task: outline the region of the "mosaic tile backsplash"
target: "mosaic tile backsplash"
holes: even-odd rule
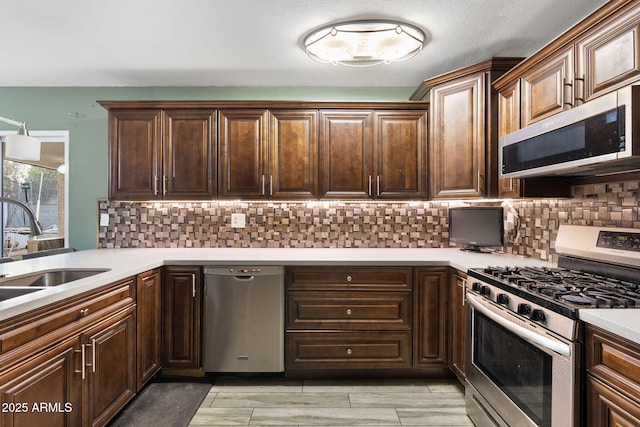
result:
[[[449,207],[467,205],[505,206],[506,244],[503,251],[544,260],[558,261],[553,246],[559,224],[572,224],[640,228],[639,202],[640,181],[588,185],[573,187],[571,199],[497,200],[485,201],[362,202],[352,201],[271,202],[217,201],[195,202],[132,202],[98,201],[98,214],[109,215],[109,226],[98,228],[98,248],[163,247],[207,248],[212,247],[274,247],[365,248],[374,247],[397,248],[430,248],[449,247],[447,218]],[[231,228],[232,213],[246,214],[246,228]]]

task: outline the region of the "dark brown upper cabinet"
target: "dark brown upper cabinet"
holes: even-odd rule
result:
[[[429,148],[430,164],[429,182],[431,187],[431,197],[437,199],[491,197],[496,197],[498,190],[498,176],[497,93],[491,86],[494,79],[518,63],[522,58],[491,58],[491,59],[427,80],[417,89],[412,98],[429,98],[431,103]]]
[[[247,198],[294,199],[313,199],[317,197],[317,110],[261,110],[221,110],[220,115],[220,160],[219,181],[221,185],[219,197],[238,199]]]
[[[375,199],[427,199],[427,140],[428,104],[423,102],[332,102],[260,101],[101,101],[101,105],[109,110],[110,176],[110,200],[201,200],[224,199],[242,200]]]
[[[330,199],[426,199],[426,158],[427,110],[384,111],[368,110],[359,111],[349,110],[322,110],[320,116],[320,197]]]
[[[219,167],[218,171],[219,191],[219,198],[234,198],[249,197],[254,198],[265,197],[267,193],[265,179],[267,172],[267,141],[268,135],[267,110],[220,110],[219,153]]]
[[[148,109],[116,109],[109,109],[109,168],[110,178],[109,197],[114,200],[211,199],[216,196],[215,167],[216,127],[216,110],[180,109],[163,110],[158,108]]]

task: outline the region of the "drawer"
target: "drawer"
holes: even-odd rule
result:
[[[6,321],[0,326],[0,354],[16,348],[35,339],[51,333],[51,340],[61,339],[88,324],[102,319],[105,315],[124,307],[135,303],[135,281],[133,277],[125,280],[68,300],[36,310]]]
[[[590,374],[640,402],[640,346],[627,340],[595,327],[588,325],[586,329],[586,363],[587,369]]]
[[[286,270],[286,282],[287,290],[373,290],[408,291],[412,289],[412,267],[372,267],[359,266],[355,267],[291,267]]]
[[[371,330],[411,330],[412,320],[412,303],[411,292],[346,292],[291,291],[287,295],[287,329],[348,329]]]
[[[394,368],[411,366],[411,332],[389,332],[373,331],[365,332],[335,331],[333,332],[287,332],[286,337],[286,368],[296,369],[305,368],[311,369],[356,368]]]

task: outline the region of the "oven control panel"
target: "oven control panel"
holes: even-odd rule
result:
[[[612,231],[606,230],[608,231],[600,231],[598,237],[596,246],[602,248],[632,251],[636,252],[640,252],[640,232]]]

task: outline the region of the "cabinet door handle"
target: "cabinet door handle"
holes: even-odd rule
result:
[[[154,175],[154,185],[153,183],[154,189],[154,195],[158,196],[158,176],[156,175]]]
[[[348,275],[346,278],[347,282],[351,282],[353,280],[352,277],[353,276]]]
[[[261,177],[261,193],[264,197],[265,193],[265,177],[264,173]]]
[[[478,170],[477,173],[477,189],[478,193],[481,193],[481,189],[480,185],[481,183],[481,179],[480,170]]]
[[[89,313],[89,309],[87,308],[83,309],[81,309],[80,312],[80,316],[82,317],[86,317]]]
[[[377,188],[376,195],[379,196],[380,196],[380,175],[378,175],[377,178]]]
[[[569,107],[569,108],[573,108],[573,86],[572,82],[566,80],[565,78],[564,83],[564,101],[563,105]]]
[[[346,310],[346,314],[350,316],[352,314],[352,310],[350,308]]]
[[[269,193],[271,197],[273,194],[273,177],[271,174],[269,177],[269,186],[270,191]]]
[[[352,350],[351,348],[347,348],[346,353],[348,354],[346,355],[350,355],[352,354]]]
[[[96,341],[94,338],[92,341],[92,370],[95,374],[96,370]]]
[[[368,182],[368,195],[371,196],[372,196],[372,177],[373,176],[369,175]]]
[[[163,195],[166,195],[167,193],[167,179],[166,175],[163,175],[163,186],[162,184],[163,190]]]
[[[574,79],[575,83],[574,102],[576,106],[583,104],[585,101],[585,76],[583,75],[580,77],[576,76]]]
[[[92,349],[92,357],[91,364],[87,364],[85,365],[92,368],[92,372],[95,373],[96,371],[96,340],[92,338],[92,342],[91,345],[87,344],[86,343],[86,347],[91,347]],[[85,366],[84,362],[82,366]]]
[[[85,372],[85,365],[86,361],[85,357],[85,346],[83,343],[80,350],[75,350],[76,353],[81,353],[81,370],[76,370],[73,372],[77,373],[81,373],[81,377],[83,381],[86,377]]]
[[[196,298],[196,275],[194,274],[192,274],[192,297],[195,298]]]

